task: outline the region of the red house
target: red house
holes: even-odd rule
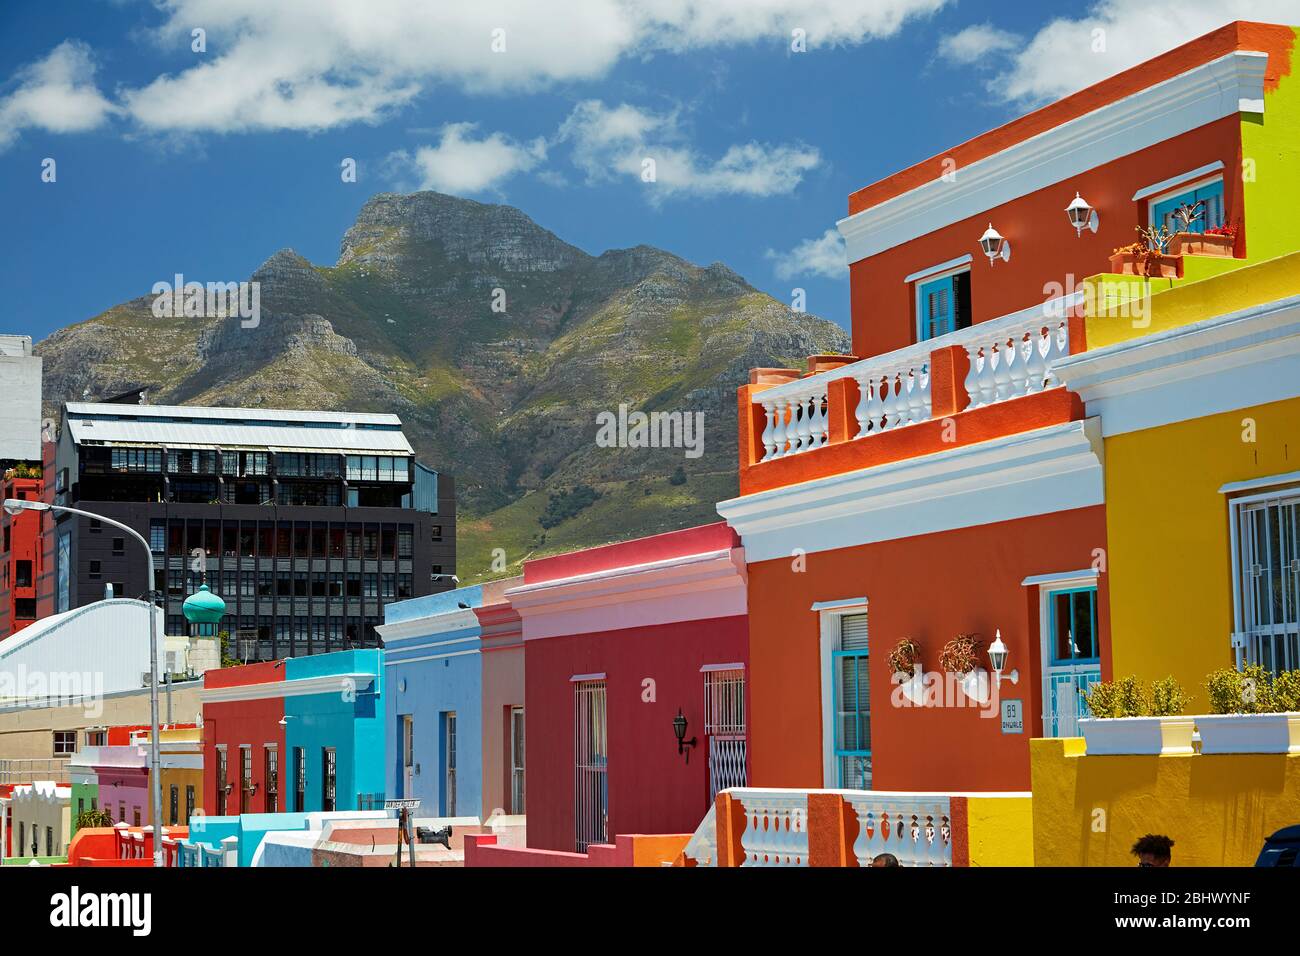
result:
[[[274,812],[285,809],[284,800],[277,800],[277,786],[268,786],[266,751],[285,754],[285,727],[280,723],[286,714],[283,695],[267,692],[262,685],[279,683],[284,680],[283,660],[208,671],[204,676],[205,699],[203,704],[204,804],[210,817],[255,812]],[[259,752],[258,759],[250,759],[246,786],[242,768],[233,762],[240,760],[241,747],[249,747],[254,741]]]
[[[723,522],[524,563],[524,583],[505,594],[523,621],[528,782],[528,845],[535,848],[585,851],[590,844],[612,843],[616,834],[692,832],[720,789],[746,783],[745,673],[748,637],[745,562],[737,536]]]

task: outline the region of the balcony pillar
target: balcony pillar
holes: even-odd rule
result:
[[[756,368],[750,370],[749,383],[738,388],[738,459],[740,468],[744,469],[761,461],[765,453],[762,437],[767,425],[766,415],[762,405],[754,403],[754,396],[770,387],[797,379],[801,376],[797,369],[773,368]]]
[[[850,377],[844,377],[828,383],[827,412],[829,420],[828,445],[851,440],[858,434],[859,426],[856,416],[856,411],[859,401],[860,389],[856,380]]]
[[[857,818],[851,806],[837,793],[808,793],[808,866],[813,867],[854,867],[859,866],[852,848],[858,833]]]
[[[739,867],[745,862],[746,854],[742,846],[741,838],[746,826],[746,817],[744,807],[728,793],[724,791],[717,794],[715,801],[716,853],[716,867]]]
[[[970,369],[970,361],[965,347],[954,345],[932,351],[930,360],[932,419],[941,419],[963,411],[970,403],[970,398],[966,392],[965,381]]]

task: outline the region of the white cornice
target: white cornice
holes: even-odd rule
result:
[[[734,616],[746,613],[744,551],[738,547],[578,575],[510,589],[505,593],[523,620],[524,640],[555,636],[653,625],[710,617]]]
[[[719,502],[718,511],[741,536],[750,562],[790,557],[799,552],[811,553],[1097,505],[1104,503],[1103,456],[1099,422],[1091,419],[1071,422]]]
[[[377,626],[376,630],[388,646],[391,642],[422,637],[432,637],[459,631],[472,630],[477,634],[481,627],[473,608],[454,610]]]
[[[1243,112],[1263,114],[1266,53],[1237,50],[1029,138],[956,170],[951,182],[938,178],[844,219],[837,224],[847,243],[847,262],[855,262],[1101,166],[1227,116]]]
[[[1279,300],[1065,358],[1053,368],[1058,378],[1085,401],[1089,415],[1100,415],[1104,436],[1121,434],[1300,396],[1300,295]]]
[[[349,691],[362,691],[368,689],[375,680],[374,673],[355,672],[343,674],[325,675],[309,678],[266,682],[225,687],[206,688],[200,692],[200,699],[203,704],[305,696],[316,694]]]

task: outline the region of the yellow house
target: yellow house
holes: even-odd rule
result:
[[[1100,416],[1104,443],[1108,546],[1107,551],[1113,675],[1155,679],[1172,674],[1191,695],[1191,712],[1206,712],[1204,679],[1211,670],[1251,661],[1282,669],[1300,668],[1300,252],[1179,285],[1149,299],[1140,321],[1099,310],[1086,319],[1089,342],[1109,338],[1110,344],[1068,358],[1057,370],[1062,381],[1086,402],[1088,414]]]
[[[202,727],[164,729],[160,731],[160,776],[162,787],[162,811],[165,825],[188,826],[190,815],[202,811],[203,789],[203,772]],[[148,730],[132,734],[134,743],[147,748],[149,741]]]

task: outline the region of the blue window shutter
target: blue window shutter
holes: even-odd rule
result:
[[[1153,211],[1153,225],[1158,229],[1162,224],[1172,233],[1180,230],[1174,219],[1174,211],[1183,204],[1193,204],[1199,201],[1205,202],[1201,218],[1190,226],[1190,232],[1202,233],[1207,229],[1224,225],[1224,194],[1223,181],[1219,180],[1196,189],[1188,190],[1156,204]]]
[[[933,338],[951,331],[955,328],[955,289],[953,276],[945,276],[921,284],[919,292],[919,338],[923,340]]]

